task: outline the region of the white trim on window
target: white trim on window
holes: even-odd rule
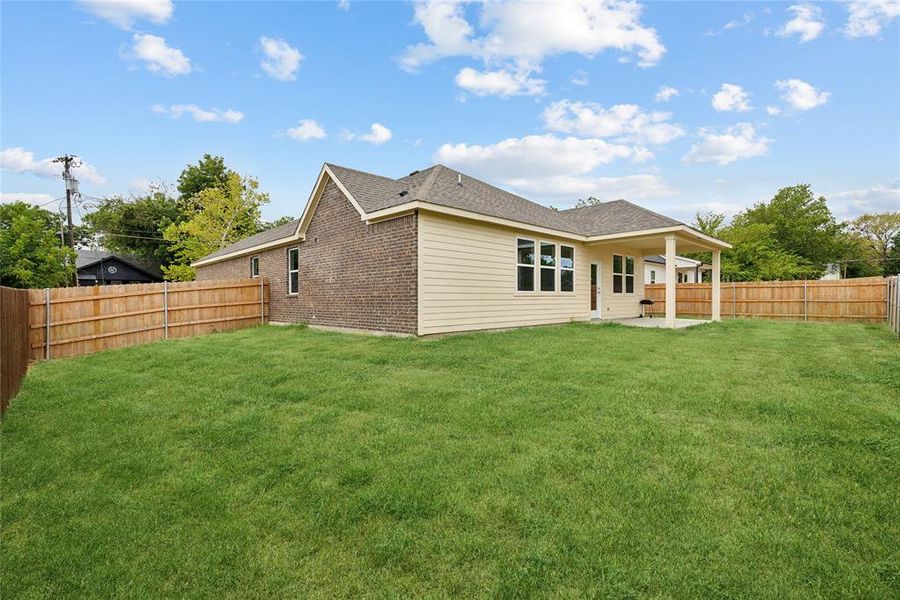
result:
[[[259,278],[259,256],[252,256],[250,260],[250,270],[251,278]]]
[[[574,293],[575,289],[575,253],[576,251],[574,246],[560,244],[559,249],[559,259],[558,261],[560,274],[559,277],[559,291],[562,293]],[[564,266],[563,248],[571,250],[571,267]],[[571,289],[564,289],[563,282],[563,277],[564,273],[571,273]]]
[[[541,240],[539,245],[537,259],[538,257],[539,273],[538,290],[542,293],[548,294],[556,292],[559,288],[558,281],[559,277],[558,270],[558,244],[554,242],[550,242]],[[549,271],[552,275],[550,281],[552,284],[552,289],[544,289],[544,272]],[[544,246],[552,247],[552,254],[547,254],[552,262],[548,265],[544,265]]]
[[[299,292],[299,247],[291,247],[287,249],[287,289],[288,287],[287,295],[297,295]],[[292,261],[292,254],[294,259]]]
[[[635,270],[636,262],[633,256],[614,254],[612,256],[612,294],[634,295],[635,291]],[[619,260],[618,271],[616,263],[617,257]],[[616,289],[618,282],[618,292]],[[631,290],[629,291],[629,283]]]
[[[535,292],[536,277],[535,276],[537,254],[536,253],[537,243],[534,239],[528,238],[516,237],[515,246],[516,257],[515,288],[517,293],[531,293]],[[521,289],[519,274],[521,269],[531,269],[531,289]],[[531,251],[531,262],[520,262],[520,249],[528,247],[530,243]],[[525,242],[525,245],[520,245],[521,242]]]

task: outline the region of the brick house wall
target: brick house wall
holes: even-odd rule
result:
[[[270,322],[305,322],[318,325],[413,334],[417,334],[417,215],[413,214],[369,225],[362,221],[358,212],[333,182],[328,181],[306,233],[306,239],[298,244],[289,244],[202,267],[196,269],[198,279],[237,278],[250,276],[250,256],[259,256],[259,275],[270,279]],[[288,295],[287,250],[291,247],[299,247],[299,294]]]

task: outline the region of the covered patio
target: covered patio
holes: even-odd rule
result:
[[[653,230],[635,231],[589,237],[586,248],[597,253],[621,252],[625,249],[635,256],[661,255],[665,257],[665,313],[663,318],[604,318],[602,313],[595,315],[597,320],[609,320],[640,327],[684,328],[708,322],[704,320],[675,318],[677,314],[676,293],[677,277],[676,256],[680,253],[711,252],[711,321],[721,321],[721,251],[732,247],[730,244],[685,225],[679,225]],[[641,274],[641,284],[635,287],[635,303],[643,297],[643,278]]]

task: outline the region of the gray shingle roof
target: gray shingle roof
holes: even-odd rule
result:
[[[206,256],[202,260],[213,258],[242,250],[291,236],[296,230],[300,220],[295,219],[285,224],[240,240]]]
[[[581,235],[604,235],[675,226],[683,223],[623,200],[616,200],[581,208],[558,211],[519,196],[439,164],[397,179],[390,178],[333,164],[325,164],[366,213],[401,205],[415,200],[523,223]],[[242,250],[292,235],[300,220],[295,220],[288,224],[247,238],[207,256],[203,260]]]

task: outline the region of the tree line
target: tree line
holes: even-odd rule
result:
[[[179,175],[175,189],[163,184],[153,185],[145,191],[127,196],[116,195],[100,199],[75,230],[76,246],[83,248],[100,247],[110,251],[134,256],[146,263],[160,266],[167,280],[180,281],[194,279],[191,262],[245,237],[288,222],[288,216],[269,223],[261,219],[261,207],[269,201],[268,194],[260,190],[259,183],[254,177],[240,175],[227,167],[223,158],[207,154],[196,164],[187,165]],[[21,202],[0,205],[0,283],[7,286],[26,288],[55,287],[75,283],[75,252],[62,244],[62,218],[59,214]]]
[[[815,197],[809,184],[781,188],[770,201],[759,202],[728,220],[725,214],[712,212],[698,213],[692,225],[695,229],[731,243],[735,247],[722,252],[722,279],[726,281],[749,281],[819,279],[831,267],[838,269],[842,278],[900,274],[900,211],[866,214],[849,221],[838,222],[828,207],[824,196]],[[577,201],[575,208],[603,203],[598,199],[592,197]],[[709,263],[711,253],[687,253],[685,255]]]
[[[730,242],[735,247],[722,253],[722,279],[728,281],[819,279],[830,266],[838,270],[842,278],[894,275],[900,273],[900,211],[866,214],[851,220],[840,222],[835,219],[823,196],[815,197],[810,185],[802,184],[780,189],[769,202],[760,202],[734,216],[729,222],[722,213],[697,214],[693,226],[702,232]],[[709,261],[709,253],[700,253],[696,258]]]

